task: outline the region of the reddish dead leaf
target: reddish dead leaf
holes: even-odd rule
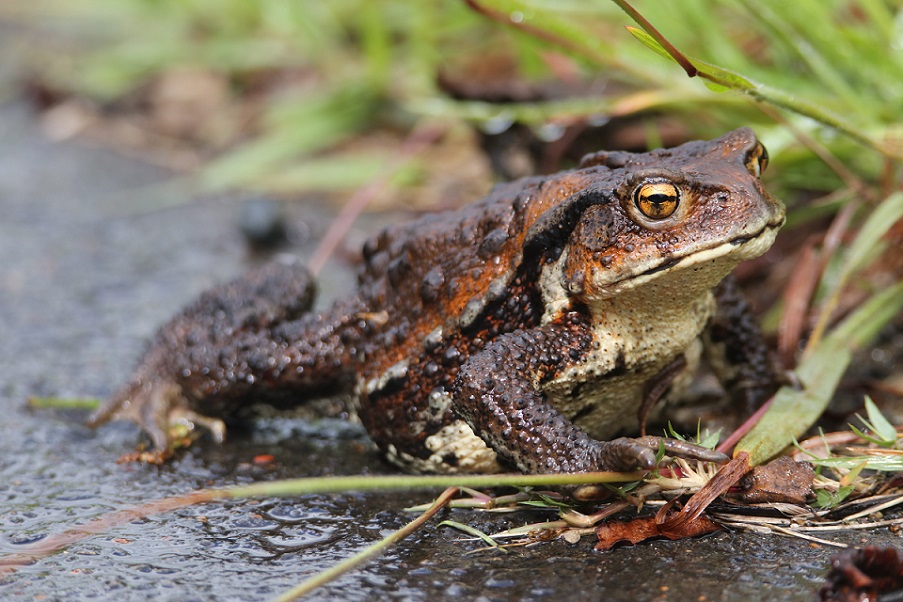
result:
[[[254,465],[261,466],[270,466],[275,464],[275,457],[270,454],[260,454],[253,457],[252,461]]]
[[[897,548],[887,547],[868,546],[860,549],[849,549],[834,556],[831,560],[831,568],[826,578],[826,583],[819,591],[819,600],[826,602],[858,602],[878,599],[880,594],[903,590],[903,555]]]
[[[789,367],[795,365],[797,351],[807,325],[810,302],[821,273],[821,257],[814,247],[813,242],[809,242],[802,250],[794,271],[795,277],[790,280],[784,291],[783,298],[785,308],[778,331],[778,350],[783,365]]]
[[[814,479],[814,468],[809,462],[798,462],[787,456],[783,456],[767,464],[754,467],[740,482],[741,490],[739,497],[746,503],[788,503],[802,505],[813,495],[812,486]]]
[[[605,523],[596,528],[596,532],[599,542],[594,549],[602,551],[608,550],[617,544],[623,542],[634,544],[650,539],[664,538],[674,540],[701,536],[723,529],[705,516],[697,516],[691,520],[681,523],[677,529],[662,530],[662,524],[657,517],[638,518],[627,522],[620,521]]]

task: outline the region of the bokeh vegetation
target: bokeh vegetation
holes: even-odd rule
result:
[[[900,159],[903,118],[903,25],[899,2],[876,0],[725,1],[637,2],[637,8],[688,56],[724,67],[766,87],[789,106],[815,106],[863,139],[858,141],[832,127],[727,90],[713,91],[636,41],[624,28],[631,20],[609,0],[584,2],[487,0],[478,6],[505,16],[509,26],[487,18],[461,0],[431,2],[343,0],[328,2],[214,0],[7,0],[1,16],[57,33],[34,57],[32,65],[41,80],[56,91],[73,92],[112,111],[145,87],[172,72],[211,73],[224,79],[229,99],[196,136],[215,159],[203,172],[203,182],[213,188],[239,186],[284,191],[360,186],[389,161],[384,145],[360,142],[381,132],[395,138],[426,122],[441,122],[445,128],[467,123],[497,131],[513,121],[525,122],[546,138],[556,135],[555,125],[641,116],[650,146],[663,139],[656,126],[663,115],[679,120],[689,137],[708,137],[742,124],[753,125],[768,145],[777,166],[771,184],[791,199],[795,190],[832,194],[835,203],[856,178],[874,184],[885,170],[887,156]],[[579,82],[596,82],[593,92],[551,99],[501,103],[450,99],[436,84],[440,72],[482,84],[503,79],[579,88]],[[802,143],[802,133],[846,170],[839,174]]]

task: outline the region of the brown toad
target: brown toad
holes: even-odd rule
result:
[[[784,220],[783,206],[764,191],[758,177],[768,157],[750,129],[739,129],[719,138],[646,153],[602,152],[587,156],[576,170],[499,185],[489,196],[456,212],[435,214],[386,230],[366,244],[357,293],[321,313],[310,312],[314,286],[299,264],[278,262],[209,291],[160,330],[129,383],[90,419],[92,427],[111,419],[131,419],[143,427],[160,451],[170,447],[168,426],[179,418],[197,422],[223,436],[222,418],[253,402],[264,400],[278,406],[297,404],[316,394],[353,391],[361,421],[389,459],[413,471],[485,472],[512,465],[525,472],[648,469],[654,462],[657,439],[607,439],[635,425],[644,398],[693,370],[706,342],[728,361],[713,362],[735,395],[756,402],[769,392],[772,375],[761,340],[733,287],[720,283],[736,264],[768,250]]]

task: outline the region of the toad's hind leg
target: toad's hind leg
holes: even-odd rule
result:
[[[131,420],[141,426],[150,436],[156,449],[164,453],[172,447],[168,428],[175,422],[186,421],[208,427],[216,437],[222,438],[225,428],[220,419],[241,407],[260,400],[287,405],[305,391],[336,389],[343,379],[342,367],[348,354],[342,341],[341,319],[333,320],[333,313],[309,314],[316,289],[307,270],[297,261],[277,261],[204,293],[160,329],[150,344],[128,383],[111,397],[88,421],[91,428],[115,419]]]

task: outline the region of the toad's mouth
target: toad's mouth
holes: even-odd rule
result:
[[[665,258],[659,263],[631,277],[645,279],[660,273],[668,271],[679,266],[686,267],[715,259],[738,252],[740,247],[746,247],[748,251],[738,254],[736,263],[759,256],[771,246],[778,231],[784,223],[783,215],[780,220],[773,223],[767,223],[756,233],[744,233],[726,241],[715,245],[691,250],[681,255]]]

